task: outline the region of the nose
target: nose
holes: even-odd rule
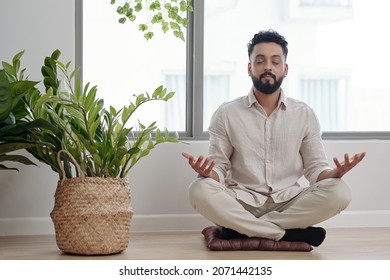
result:
[[[268,62],[265,66],[264,71],[267,72],[272,72],[272,68],[270,64]]]

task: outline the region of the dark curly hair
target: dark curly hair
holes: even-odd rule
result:
[[[248,55],[250,59],[250,57],[253,51],[255,45],[259,43],[275,43],[281,46],[282,48],[283,53],[285,57],[285,61],[287,58],[288,50],[288,46],[287,48],[288,43],[284,37],[277,32],[271,29],[265,31],[261,31],[255,34],[253,38],[251,39],[247,45],[248,49]]]

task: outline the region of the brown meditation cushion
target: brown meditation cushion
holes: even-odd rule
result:
[[[248,250],[271,251],[310,251],[313,249],[309,244],[302,242],[276,241],[268,239],[251,237],[245,238],[223,239],[219,239],[219,227],[215,226],[210,226],[203,229],[202,232],[206,240],[206,245],[208,249],[216,251],[233,250]]]

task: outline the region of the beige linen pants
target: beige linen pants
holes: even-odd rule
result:
[[[189,187],[189,198],[190,202],[195,209],[206,218],[217,225],[229,228],[251,237],[262,237],[279,241],[285,235],[285,229],[300,228],[306,228],[326,220],[334,216],[339,213],[347,207],[351,199],[351,192],[349,187],[342,179],[326,179],[316,183],[306,188],[299,194],[290,200],[280,203],[274,203],[273,198],[268,198],[265,204],[259,207],[254,207],[247,204],[236,199],[235,192],[224,185],[210,178],[197,178]]]

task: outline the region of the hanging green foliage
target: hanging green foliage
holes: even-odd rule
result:
[[[171,30],[174,36],[184,41],[185,41],[183,29],[185,29],[188,25],[187,13],[193,11],[192,0],[125,0],[119,4],[116,11],[120,16],[119,23],[123,24],[128,21],[133,22],[140,18],[139,16],[143,13],[146,15],[146,22],[139,23],[139,30],[144,33],[144,37],[148,40],[153,38],[154,34],[152,26],[156,24],[160,26],[161,30],[165,33]],[[116,0],[111,0],[112,5],[116,5]]]

